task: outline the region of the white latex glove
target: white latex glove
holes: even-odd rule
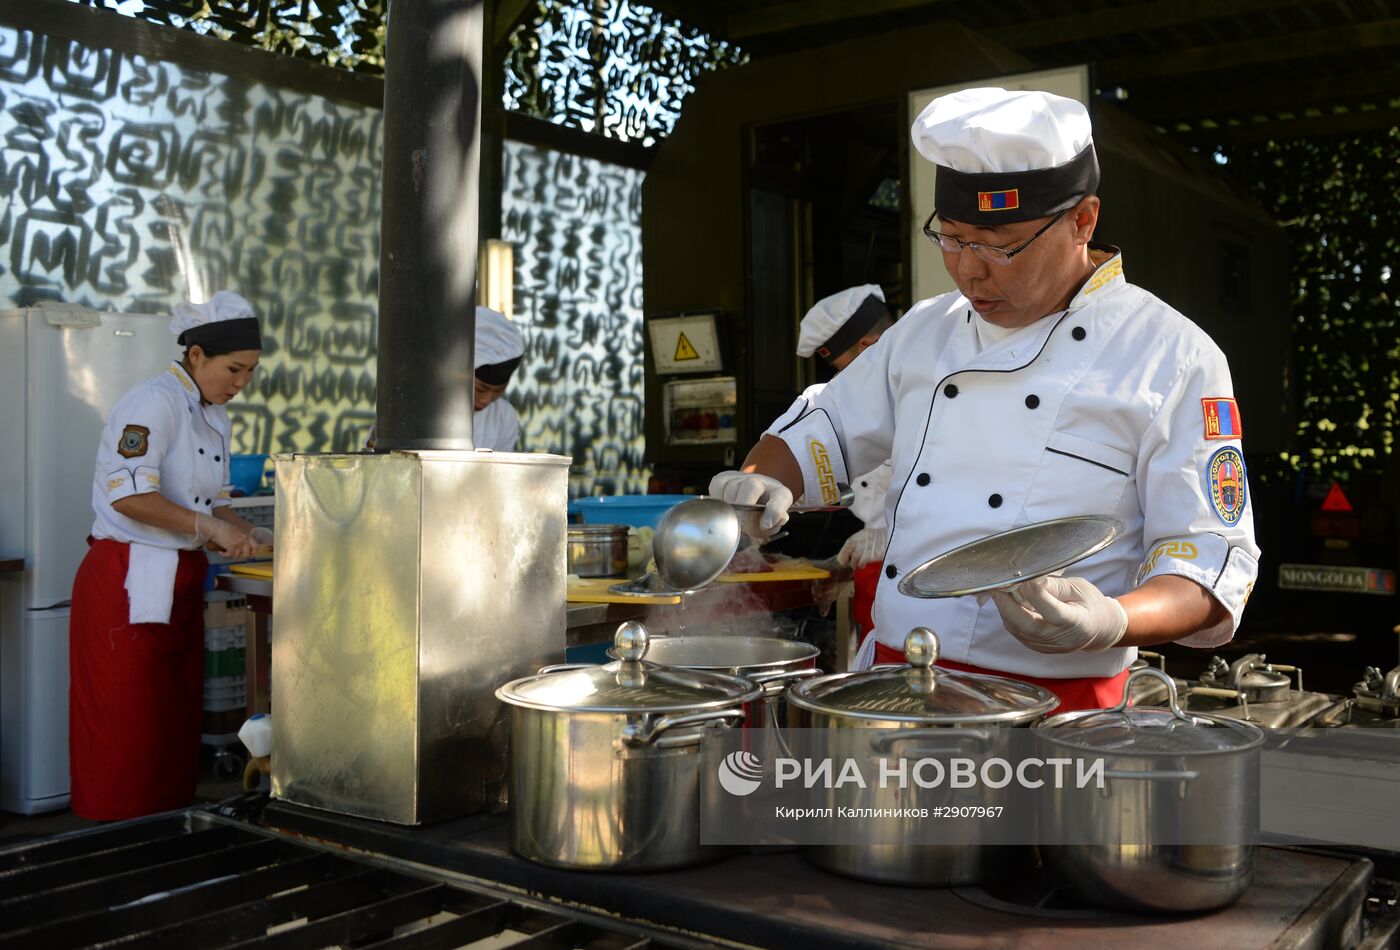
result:
[[[767,540],[789,519],[788,510],[794,502],[792,492],[775,479],[761,474],[726,471],[715,475],[709,486],[710,495],[732,504],[765,505],[762,512],[740,512],[740,522],[743,533],[760,542]]]
[[[259,549],[272,548],[274,541],[274,534],[272,530],[265,527],[259,526],[253,528],[249,536]]]
[[[1098,652],[1115,646],[1126,633],[1128,622],[1126,611],[1116,599],[1106,596],[1091,582],[1079,577],[1046,576],[1034,579],[1005,590],[993,591],[991,595],[1007,630],[1021,642],[1036,652],[1056,654],[1080,651]]]
[[[888,541],[888,533],[886,529],[863,528],[849,537],[837,555],[837,560],[854,568],[860,568],[883,558]]]
[[[251,536],[230,523],[206,513],[196,513],[195,523],[196,529],[196,543],[202,545],[207,543],[215,546],[221,553],[234,560],[250,559],[256,554],[258,546]]]

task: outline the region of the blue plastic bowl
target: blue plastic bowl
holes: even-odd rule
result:
[[[262,487],[265,464],[270,456],[265,454],[230,455],[230,482],[245,495],[254,495]]]
[[[569,504],[569,515],[578,515],[584,523],[627,525],[633,527],[656,527],[658,520],[669,508],[697,496],[680,494],[594,496],[576,499]]]

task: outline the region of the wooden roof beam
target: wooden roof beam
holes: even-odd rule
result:
[[[1178,50],[1164,53],[1133,56],[1100,62],[1096,70],[1097,81],[1102,86],[1121,85],[1139,79],[1190,74],[1264,63],[1306,59],[1334,54],[1400,46],[1400,18],[1347,25],[1320,30],[1263,37],[1258,39]]]
[[[1311,107],[1320,108],[1342,101],[1355,102],[1369,98],[1384,99],[1400,98],[1400,68],[1376,72],[1359,72],[1341,76],[1320,77],[1311,75],[1281,82],[1275,81],[1245,86],[1230,86],[1215,90],[1205,97],[1197,91],[1159,95],[1131,96],[1126,104],[1132,112],[1162,124],[1205,117],[1216,118],[1243,113],[1294,112]]]
[[[1110,10],[1028,21],[987,31],[991,39],[1012,49],[1021,50],[1097,39],[1105,37],[1172,27],[1194,22],[1246,15],[1279,8],[1300,6],[1299,0],[1155,0],[1144,3],[1119,5]]]
[[[1171,133],[1174,137],[1186,142],[1203,146],[1274,139],[1280,140],[1337,135],[1349,135],[1391,128],[1400,124],[1400,108],[1388,108],[1345,112],[1315,116],[1203,128]]]
[[[732,13],[728,18],[729,38],[741,44],[744,40],[806,27],[824,26],[916,8],[928,9],[942,5],[938,0],[799,0],[795,2],[757,5],[741,12]]]

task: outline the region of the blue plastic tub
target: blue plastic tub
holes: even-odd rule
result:
[[[675,505],[696,497],[692,495],[674,494],[646,495],[591,496],[577,499],[570,503],[568,510],[571,516],[576,515],[585,523],[627,525],[633,527],[656,527],[657,522],[664,512]]]
[[[249,496],[256,494],[263,484],[263,473],[269,455],[263,454],[230,455],[230,483]]]

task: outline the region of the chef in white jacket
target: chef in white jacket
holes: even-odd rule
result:
[[[1209,648],[1231,639],[1258,571],[1242,445],[1242,422],[1224,355],[1202,330],[1162,301],[1127,281],[1121,251],[1092,241],[1099,213],[1098,169],[1088,112],[1080,103],[1045,93],[979,88],[944,96],[931,102],[912,125],[913,146],[936,166],[935,211],[924,224],[958,290],[917,304],[882,339],[825,388],[800,420],[754,446],[743,466],[745,478],[722,472],[711,493],[767,506],[753,531],[775,532],[795,499],[830,503],[838,484],[890,457],[893,483],[885,505],[890,534],[875,612],[875,638],[862,648],[864,663],[896,661],[908,630],[926,624],[941,637],[941,665],[1008,675],[1044,685],[1060,695],[1062,711],[1116,703],[1136,647],[1171,642]],[[989,598],[914,599],[898,592],[899,578],[932,556],[983,537],[1036,521],[1087,514],[1114,516],[1126,526],[1117,541],[1058,576],[1035,579]]]
[[[247,386],[260,359],[261,339],[258,320],[249,302],[234,292],[220,291],[205,303],[177,303],[170,326],[185,354],[161,374],[130,389],[116,401],[97,447],[92,499],[95,517],[86,555],[75,577],[70,618],[70,691],[69,738],[72,809],[77,815],[96,820],[125,819],[188,805],[193,799],[198,771],[204,655],[204,587],[207,570],[204,546],[243,559],[272,543],[271,531],[249,524],[230,508],[231,425],[225,405]]]
[[[518,415],[509,401],[503,398],[511,378],[523,355],[524,345],[523,337],[514,323],[495,310],[480,306],[476,309],[473,441],[477,447],[503,451],[516,451],[523,430]]]
[[[822,357],[838,375],[895,324],[879,285],[870,284],[845,289],[816,302],[801,321],[796,352],[802,358]],[[885,496],[890,486],[890,466],[888,459],[870,471],[856,477],[851,483],[853,495],[851,510],[864,526],[846,539],[836,558],[854,569],[853,615],[862,633],[873,629],[872,610],[888,535],[885,519]],[[827,383],[818,383],[808,387],[765,432],[775,437],[805,415]]]

